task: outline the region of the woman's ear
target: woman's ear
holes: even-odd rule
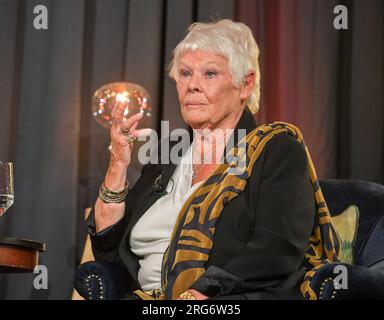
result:
[[[255,71],[251,69],[245,77],[245,80],[242,85],[240,96],[240,97],[242,100],[246,100],[251,94],[255,84]]]

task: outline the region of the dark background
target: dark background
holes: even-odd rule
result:
[[[47,252],[41,256],[40,264],[47,266],[49,274],[48,290],[33,290],[33,274],[0,275],[0,299],[67,299],[71,296],[74,272],[80,260],[85,234],[83,220],[85,208],[91,205],[108,163],[109,133],[92,118],[90,106],[93,92],[103,84],[116,81],[130,81],[144,86],[151,94],[154,110],[151,127],[158,128],[162,119],[171,121],[171,128],[185,127],[180,116],[174,83],[167,77],[166,66],[170,61],[172,50],[185,34],[187,28],[193,21],[208,21],[212,18],[231,18],[251,26],[261,50],[262,104],[257,118],[259,123],[280,120],[294,123],[301,128],[321,179],[332,178],[360,179],[384,183],[384,109],[383,105],[384,67],[383,37],[384,27],[384,1],[378,0],[156,0],[0,0],[0,159],[15,163],[15,205],[0,219],[0,235],[41,240],[47,244]],[[349,15],[349,30],[333,29],[334,7],[339,4],[347,5]],[[48,30],[35,30],[33,8],[40,3],[48,7]],[[137,178],[140,167],[136,161],[130,169],[129,180],[133,183]]]

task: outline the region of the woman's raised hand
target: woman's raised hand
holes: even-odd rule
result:
[[[140,112],[126,119],[124,116],[125,104],[118,104],[112,112],[111,144],[109,149],[111,154],[109,166],[104,181],[104,188],[113,192],[119,193],[126,192],[129,184],[127,182],[127,170],[131,160],[131,155],[133,147],[133,141],[140,136],[150,135],[151,129],[147,128],[138,130],[137,127],[143,116]],[[124,216],[125,208],[125,202],[112,203],[103,201],[100,197],[96,200],[95,209],[95,219],[96,231],[98,232],[114,224]]]
[[[126,119],[124,116],[125,104],[117,104],[112,113],[111,143],[110,147],[111,157],[110,166],[114,166],[126,168],[128,167],[131,161],[131,156],[133,145],[133,141],[137,139],[140,136],[145,136],[150,134],[151,130],[150,128],[141,129],[137,129],[139,122],[143,117],[143,113],[140,112]]]

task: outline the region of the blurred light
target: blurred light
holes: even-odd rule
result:
[[[148,92],[142,87],[134,83],[122,82],[115,82],[104,85],[95,91],[92,100],[92,113],[97,122],[107,129],[111,128],[112,124],[112,110],[116,107],[124,108],[123,116],[125,120],[131,116],[139,112],[144,113],[144,118],[140,122],[141,125],[145,124],[149,127],[148,119],[152,117],[152,109],[149,103],[150,98]]]

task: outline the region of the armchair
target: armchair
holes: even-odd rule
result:
[[[332,215],[332,217],[343,211],[350,205],[356,205],[359,211],[359,217],[357,233],[353,248],[353,264],[346,263],[330,264],[323,266],[312,280],[311,285],[315,290],[318,299],[326,300],[330,299],[334,300],[353,299],[384,299],[384,186],[382,185],[364,181],[338,180],[327,180],[319,182]],[[347,288],[342,288],[336,289],[339,275],[340,264],[347,273]]]
[[[351,205],[355,205],[359,210],[359,222],[356,238],[353,247],[353,264],[341,263],[334,263],[323,266],[312,280],[311,285],[315,292],[318,299],[384,299],[384,186],[370,182],[350,180],[325,180],[320,182],[326,201],[333,216],[342,212]],[[81,296],[87,299],[120,299],[129,292],[128,278],[123,269],[103,262],[92,261],[80,265],[75,276],[75,287]],[[336,270],[335,266],[342,266],[347,272],[348,288],[335,289],[335,283],[339,274]]]

